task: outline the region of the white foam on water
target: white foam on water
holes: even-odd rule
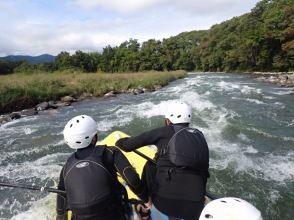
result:
[[[285,105],[283,103],[279,102],[275,102],[274,104],[282,109],[286,108],[285,107]]]
[[[268,138],[279,139],[281,139],[285,141],[294,141],[294,137],[280,136],[274,135],[261,130],[256,128],[252,126],[250,127],[246,127],[246,130],[255,132],[256,133]]]
[[[37,116],[28,116],[30,117],[25,117],[15,120],[11,121],[0,126],[0,131],[3,131],[1,130],[5,131],[5,130],[10,128],[10,126],[19,124],[20,123],[24,122],[33,121],[37,119],[39,117]]]
[[[65,142],[62,138],[62,140],[39,147],[31,146],[31,148],[23,149],[15,151],[9,152],[5,152],[5,154],[2,154],[1,159],[0,157],[0,162],[7,161],[9,157],[10,160],[19,156],[26,155],[34,154],[35,153],[39,153],[43,151],[51,149],[53,147],[55,147],[60,146],[65,144]],[[9,142],[7,145],[9,146]],[[11,141],[13,141],[12,139]]]
[[[107,117],[102,120],[99,120],[98,125],[98,131],[104,131],[104,132],[112,130],[113,127],[116,126],[123,126],[127,124],[132,121],[132,117],[124,116],[123,116],[120,118],[115,119],[111,117]]]
[[[271,100],[276,99],[275,97],[271,96],[264,96],[263,98]]]
[[[151,102],[146,102],[139,104],[135,106],[136,116],[138,117],[145,118],[149,118],[155,116],[160,116],[164,117],[165,114],[167,110],[167,106],[172,102],[170,101],[162,101],[161,103],[155,104]]]
[[[247,142],[248,143],[252,141],[245,135],[246,134],[241,133],[240,133],[236,136],[243,141]]]
[[[210,150],[217,152],[217,159],[211,159],[210,167],[215,169],[222,170],[232,166],[234,167],[235,172],[245,172],[254,177],[255,178],[262,178],[270,181],[274,180],[281,184],[294,178],[294,162],[293,158],[294,153],[286,156],[280,156],[270,155],[267,160],[263,157],[252,157],[252,154],[257,155],[258,151],[247,136],[241,133],[237,137],[246,143],[245,144],[228,142],[222,138],[222,131],[224,130],[227,123],[226,119],[228,115],[224,108],[221,114],[220,112],[215,113],[215,118],[210,121],[205,117],[205,122],[210,126],[207,128],[202,128],[200,129],[204,134],[207,140]],[[247,129],[249,129],[266,137],[275,138],[279,138],[256,128],[252,127]],[[293,138],[283,137],[287,139],[291,140]]]
[[[286,90],[277,91],[271,92],[272,94],[279,95],[289,95],[294,94],[294,90],[290,89],[286,89]]]
[[[256,104],[260,104],[258,105],[263,104],[267,104],[261,101],[260,100],[247,98],[246,100],[245,98],[246,101],[251,102]]]
[[[254,103],[259,105],[263,104],[264,105],[268,105],[268,104],[264,102],[257,99],[247,98],[232,97],[231,98],[231,99],[236,100],[240,100],[249,102]]]
[[[291,122],[287,122],[286,126],[289,127],[293,127],[294,125],[294,120],[293,118]]]
[[[11,214],[16,214],[19,212],[16,210],[20,210],[22,206],[22,205],[19,201],[18,202],[15,198],[13,202],[10,206],[9,209]]]
[[[3,167],[0,167],[0,176],[4,176],[8,178],[16,181],[24,179],[33,178],[48,179],[46,178],[54,179],[58,178],[60,172],[62,167],[61,166],[57,164],[61,159],[60,160],[61,157],[63,162],[70,155],[67,153],[55,153],[57,154],[53,154],[42,157],[36,160],[31,162],[17,163],[11,163],[7,166]]]
[[[256,128],[252,126],[250,127],[246,127],[245,129],[249,131],[252,131],[258,134],[268,138],[278,138],[278,136],[276,136],[261,130]]]
[[[52,194],[49,194],[49,195],[37,201],[33,202],[29,210],[26,211],[21,213],[17,214],[10,219],[13,220],[38,220],[36,219],[45,220],[51,220],[55,219],[56,215],[55,207],[56,203],[56,195]]]
[[[235,84],[223,81],[218,82],[216,83],[216,87],[214,88],[218,88],[219,91],[228,91],[230,92],[236,90],[240,90],[240,86],[237,84]]]
[[[294,151],[290,152],[286,155],[276,155],[270,154],[265,158],[260,158],[257,163],[255,169],[259,170],[258,171],[263,173],[263,178],[267,180],[273,180],[275,181],[284,183],[286,181],[290,181],[294,179],[294,168],[293,170],[294,164]]]
[[[261,89],[257,89],[253,87],[250,87],[246,85],[242,87],[240,91],[241,91],[241,93],[246,95],[253,94],[261,94],[261,92],[262,94]]]
[[[280,155],[276,155],[270,154],[265,157],[252,158],[244,154],[248,151],[241,150],[240,152],[232,152],[224,157],[224,162],[218,161],[216,169],[220,168],[224,169],[231,163],[235,164],[235,172],[245,172],[255,178],[261,178],[265,180],[278,182],[283,185],[286,181],[291,181],[294,177],[294,162],[293,157],[294,153],[289,154],[284,156]],[[252,149],[249,148],[249,151],[252,151]],[[253,153],[256,153],[253,148]]]
[[[210,91],[206,91],[203,95],[208,96],[212,93]]]
[[[193,110],[202,111],[209,109],[215,108],[216,106],[211,102],[207,100],[204,100],[198,93],[190,91],[186,92],[185,92],[180,95],[180,99],[185,102],[191,106]]]
[[[243,151],[244,153],[257,154],[259,151],[251,145],[248,145]]]
[[[261,89],[257,89],[253,87],[249,86],[248,87],[248,83],[244,84],[245,83],[240,83],[234,82],[234,83],[222,81],[221,81],[214,84],[211,89],[214,90],[219,91],[234,92],[238,92],[244,95],[249,95],[262,94],[262,90]]]
[[[1,139],[3,138],[3,140],[15,136],[20,137],[18,136],[25,135],[30,135],[36,132],[42,125],[29,125],[25,124],[21,125],[18,125],[19,121],[20,120],[22,120],[22,122],[26,122],[33,121],[33,120],[19,119],[12,122],[7,123],[0,127]]]
[[[283,137],[281,138],[285,141],[290,141],[294,142],[294,137]]]
[[[27,135],[29,135],[37,131],[37,129],[34,129],[27,127],[24,128],[24,133]]]
[[[278,190],[274,190],[272,189],[269,193],[270,201],[274,203],[278,202],[281,197],[280,192]]]

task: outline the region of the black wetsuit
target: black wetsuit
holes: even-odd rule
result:
[[[65,190],[67,194],[66,198],[59,195],[57,197],[57,220],[66,219],[66,213],[68,208],[73,210],[73,219],[77,220],[81,219],[86,220],[124,220],[126,211],[122,197],[126,192],[124,187],[117,181],[117,170],[136,195],[138,195],[144,202],[148,201],[147,191],[145,186],[140,180],[138,175],[129,162],[119,149],[112,147],[96,146],[98,147],[90,146],[86,148],[77,150],[76,152],[72,154],[63,168],[60,174],[60,180],[58,185],[58,189]],[[83,166],[88,166],[88,168],[82,171]],[[77,205],[77,201],[86,201],[84,202],[79,202]],[[94,186],[93,182],[97,182]],[[80,165],[76,166],[79,162]],[[92,180],[92,182],[86,180]]]
[[[166,155],[160,155],[158,152],[155,159],[157,163],[155,165],[150,162],[147,162],[144,168],[142,179],[148,187],[149,193],[156,208],[168,216],[186,219],[198,219],[201,212],[204,206],[204,196],[206,192],[206,183],[209,176],[208,169],[209,164],[203,164],[202,170],[189,170],[185,168],[177,168],[171,163]],[[125,151],[132,151],[143,146],[150,145],[155,145],[158,149],[159,152],[166,147],[169,141],[175,132],[172,124],[167,126],[158,128],[143,133],[135,137],[127,138],[123,138],[117,141],[116,145]],[[203,136],[203,143],[207,144]],[[188,126],[188,124],[182,124],[182,126]]]

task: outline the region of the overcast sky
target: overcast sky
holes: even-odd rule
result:
[[[185,31],[209,29],[212,25],[249,12],[259,0],[0,0],[0,56],[13,55],[39,55],[45,53],[56,55],[61,51],[73,52],[77,50],[81,50],[87,52],[100,50],[107,45],[115,46],[130,38],[137,39],[141,42],[151,39],[161,39],[176,35]]]

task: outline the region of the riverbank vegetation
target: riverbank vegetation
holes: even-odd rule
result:
[[[213,26],[209,30],[185,32],[173,37],[168,38],[161,41],[152,39],[140,44],[134,38],[124,42],[118,46],[107,46],[100,52],[85,53],[81,51],[77,51],[72,55],[67,52],[62,52],[58,54],[54,62],[46,63],[34,64],[26,62],[18,62],[0,61],[0,74],[5,74],[19,72],[24,72],[28,73],[37,72],[44,72],[64,71],[73,72],[77,71],[88,72],[133,72],[154,70],[159,71],[167,71],[183,69],[187,71],[244,71],[248,72],[253,71],[294,71],[294,7],[293,0],[261,0],[251,11],[251,12]]]
[[[101,96],[108,92],[112,91],[115,93],[119,93],[126,92],[131,89],[138,88],[145,88],[153,91],[155,86],[166,86],[170,81],[185,77],[187,72],[183,71],[162,72],[150,71],[151,72],[129,73],[118,73],[114,74],[94,73],[42,73],[30,75],[24,74],[15,74],[0,76],[0,113],[4,113],[32,107],[43,101],[58,100],[63,96],[70,95],[77,98],[83,94],[87,93],[88,95]]]

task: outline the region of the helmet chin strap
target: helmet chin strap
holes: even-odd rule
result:
[[[93,138],[91,142],[92,143],[90,144],[95,146],[98,140],[98,134],[96,134]]]
[[[165,125],[167,126],[173,123],[167,118],[165,118]]]

